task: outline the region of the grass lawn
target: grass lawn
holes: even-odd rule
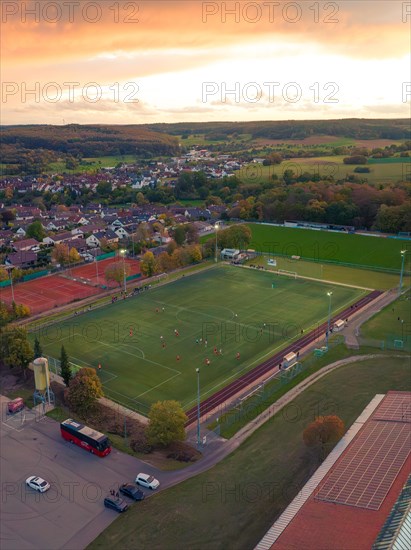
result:
[[[37,333],[45,354],[58,358],[63,343],[73,364],[80,366],[103,367],[100,374],[106,396],[146,415],[150,403],[171,398],[179,400],[187,410],[196,403],[196,367],[201,366],[201,397],[205,398],[255,366],[299,336],[301,329],[308,331],[327,319],[328,311],[327,289],[333,291],[332,308],[335,313],[360,297],[365,292],[355,288],[328,285],[318,282],[276,276],[269,272],[244,269],[220,264],[216,269],[210,269],[156,288],[133,297],[83,314],[44,329],[39,329]],[[215,356],[213,349],[222,349],[222,355]],[[195,342],[201,338],[207,339],[209,344]],[[211,365],[205,366],[206,358],[210,359]]]
[[[274,271],[281,269],[294,272],[301,276],[310,277],[321,280],[337,282],[345,284],[381,290],[385,290],[399,286],[399,275],[377,271],[367,270],[317,262],[300,260],[293,260],[290,258],[285,258],[277,257],[277,267],[272,267],[267,265],[268,256],[260,256],[255,259],[247,262],[248,263],[262,265],[267,269]],[[411,285],[411,276],[404,276],[404,287]]]
[[[408,292],[386,307],[361,326],[361,335],[367,338],[373,338],[383,340],[390,336],[402,339],[410,345],[411,337],[411,293]]]
[[[390,269],[400,271],[401,267],[401,257],[400,252],[403,248],[408,251],[405,263],[405,270],[411,270],[411,241],[375,237],[362,235],[350,234],[295,228],[281,227],[259,224],[246,224],[252,229],[252,240],[250,248],[273,255],[280,254],[290,257],[294,255],[321,263],[321,261],[334,262],[341,262],[355,266]]]
[[[348,428],[358,416],[376,393],[385,393],[389,390],[410,390],[409,363],[407,358],[384,358],[357,363],[337,369],[320,380],[295,399],[288,407],[271,419],[248,439],[231,455],[207,472],[180,484],[133,506],[127,513],[120,516],[87,548],[91,550],[114,547],[125,548],[160,549],[166,547],[172,550],[180,548],[249,550],[254,547],[277,517],[297,494],[318,465],[314,453],[309,453],[303,444],[302,433],[306,425],[318,414],[338,414]]]

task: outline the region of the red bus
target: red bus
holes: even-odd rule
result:
[[[93,429],[79,423],[71,419],[67,419],[60,425],[62,437],[66,440],[79,446],[92,453],[102,457],[105,456],[111,452],[111,443],[107,436]]]

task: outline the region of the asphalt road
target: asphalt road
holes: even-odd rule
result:
[[[118,516],[117,512],[105,508],[102,501],[111,488],[116,489],[121,482],[134,481],[137,472],[154,473],[161,483],[162,478],[154,468],[137,459],[114,450],[106,457],[100,458],[64,441],[60,435],[58,423],[46,417],[36,419],[34,413],[27,411],[25,424],[21,423],[20,412],[13,418],[6,416],[5,404],[8,400],[0,395],[1,412],[0,447],[0,474],[2,494],[0,512],[0,546],[2,550],[51,549],[78,550],[86,546]],[[24,480],[31,475],[38,475],[51,483],[49,492],[40,494],[27,487]],[[143,490],[148,495],[153,493],[148,490]]]

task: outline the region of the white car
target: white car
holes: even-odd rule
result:
[[[152,476],[147,474],[141,473],[139,473],[136,478],[135,480],[136,484],[140,485],[142,486],[153,490],[159,487],[160,483],[159,481]]]
[[[41,478],[37,476],[32,476],[26,479],[26,484],[33,489],[42,493],[50,489],[50,485],[48,482]]]

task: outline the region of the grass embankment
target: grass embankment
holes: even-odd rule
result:
[[[112,547],[123,548],[135,547],[153,549],[168,548],[172,550],[182,548],[193,548],[200,550],[233,548],[240,550],[253,548],[276,518],[297,494],[318,465],[316,456],[308,452],[302,441],[302,433],[306,425],[318,414],[336,414],[342,418],[347,428],[351,425],[376,393],[385,393],[389,390],[410,390],[409,363],[407,359],[388,358],[361,362],[339,368],[324,377],[291,402],[291,404],[261,427],[232,454],[209,471],[139,503],[118,518],[89,546],[89,550]]]

